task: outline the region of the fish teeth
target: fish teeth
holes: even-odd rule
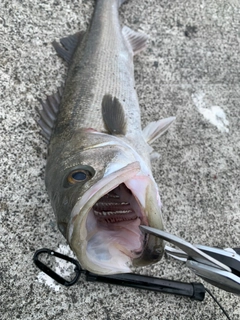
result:
[[[131,221],[137,219],[137,216],[133,216],[135,217],[112,217],[104,219],[105,222],[110,223],[114,223],[126,221]]]
[[[115,223],[117,222],[134,220],[137,218],[137,214],[133,210],[129,200],[131,199],[131,192],[125,187],[119,187],[101,197],[93,206],[93,212],[95,216],[99,222]]]
[[[109,193],[105,195],[104,194],[104,198],[106,198],[119,199],[120,197],[120,196],[114,193]]]
[[[130,203],[126,202],[120,202],[122,203],[114,202],[104,202],[100,201],[98,202],[93,206],[96,207],[104,207],[115,206],[119,206],[119,205],[123,206],[130,205]]]
[[[129,210],[125,210],[109,211],[99,211],[95,209],[93,211],[96,216],[101,216],[112,215],[110,216],[115,215],[125,215],[129,214],[134,213],[134,211],[130,209]]]

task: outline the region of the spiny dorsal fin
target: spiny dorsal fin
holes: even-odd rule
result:
[[[56,51],[58,55],[62,58],[68,63],[70,63],[71,60],[77,46],[82,40],[84,36],[85,32],[83,31],[76,33],[67,37],[63,38],[60,39],[60,43],[53,41],[52,44]]]
[[[41,132],[48,142],[49,142],[51,135],[59,110],[59,106],[61,101],[62,93],[62,87],[60,87],[57,92],[47,97],[46,101],[44,103],[41,99],[40,102],[42,106],[42,111],[37,108],[36,109],[40,117],[40,118],[37,122],[41,128]]]
[[[142,33],[136,32],[130,28],[126,26],[125,25],[122,29],[122,33],[124,37],[129,44],[132,49],[134,55],[146,48],[148,37],[146,34]]]
[[[143,134],[146,142],[149,144],[150,144],[167,131],[170,126],[175,119],[175,117],[170,117],[168,118],[163,119],[153,122],[149,123],[143,130]]]
[[[123,107],[119,101],[116,97],[112,97],[110,94],[106,94],[103,98],[102,103],[102,115],[105,126],[107,130],[110,134],[120,134],[125,135],[126,131],[126,122],[125,115]]]

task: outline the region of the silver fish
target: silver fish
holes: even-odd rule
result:
[[[57,93],[48,97],[41,110],[39,123],[43,134],[49,142],[45,181],[60,231],[65,236],[83,268],[98,274],[107,274],[129,272],[131,265],[142,266],[157,262],[162,257],[164,246],[163,241],[151,235],[146,236],[141,233],[138,225],[146,225],[163,230],[160,199],[157,186],[152,175],[150,159],[154,149],[149,145],[167,129],[174,119],[173,117],[151,123],[142,131],[139,105],[135,87],[134,77],[133,56],[145,48],[147,40],[146,34],[135,32],[126,26],[120,27],[118,9],[125,0],[97,0],[89,29],[85,32],[80,32],[53,43],[58,54],[68,62],[69,68],[64,90],[59,89]]]

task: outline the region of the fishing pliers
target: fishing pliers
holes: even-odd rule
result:
[[[201,245],[194,245],[176,236],[164,231],[146,226],[139,226],[143,233],[151,234],[164,240],[178,247],[177,249],[167,245],[165,247],[165,252],[170,256],[176,259],[186,262],[186,266],[192,270],[197,275],[206,281],[224,290],[235,294],[240,295],[240,248],[231,248],[223,249]]]

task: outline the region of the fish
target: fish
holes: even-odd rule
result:
[[[52,95],[41,101],[42,107],[38,112],[40,116],[38,122],[48,143],[48,153],[45,171],[45,183],[59,229],[69,244],[83,268],[96,274],[112,274],[130,272],[132,267],[144,266],[160,261],[164,251],[164,242],[155,236],[143,234],[138,227],[144,225],[164,230],[159,191],[151,170],[151,159],[157,155],[150,144],[166,131],[175,118],[171,117],[152,122],[142,129],[139,103],[135,87],[133,57],[147,46],[148,36],[141,32],[135,31],[119,22],[119,8],[125,0],[95,0],[93,15],[88,29],[63,38],[58,42],[54,41],[53,45],[57,53],[69,65],[65,84]]]

